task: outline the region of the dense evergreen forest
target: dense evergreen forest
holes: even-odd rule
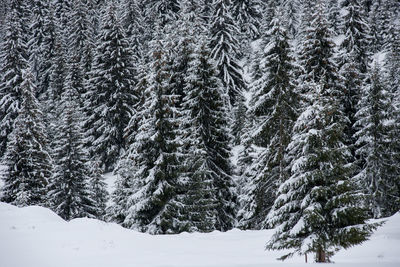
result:
[[[1,201],[19,206],[40,205],[50,208],[66,220],[82,216],[120,223],[124,227],[152,234],[171,234],[185,232],[209,232],[215,230],[276,228],[276,232],[267,249],[293,248],[293,253],[317,252],[317,261],[324,261],[340,247],[346,248],[366,240],[377,225],[367,223],[368,219],[390,216],[400,210],[400,0],[390,0],[65,0],[0,0],[0,134],[1,178],[4,183],[0,195]],[[108,196],[103,174],[111,172],[117,176],[114,193]]]

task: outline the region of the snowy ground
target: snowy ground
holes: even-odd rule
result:
[[[275,259],[283,253],[265,251],[264,246],[272,231],[245,231],[233,230],[226,233],[216,232],[205,234],[198,233],[163,236],[152,236],[125,229],[117,225],[90,219],[76,219],[69,222],[64,221],[50,210],[39,207],[18,208],[4,203],[0,203],[0,267],[129,267],[170,267],[174,266],[191,267],[236,267],[240,266],[244,267],[305,266],[303,257],[296,257],[287,262],[281,263]],[[388,219],[387,223],[374,234],[371,240],[360,246],[338,253],[333,259],[339,267],[362,266],[400,266],[400,213]]]

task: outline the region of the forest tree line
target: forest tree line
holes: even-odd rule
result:
[[[277,1],[247,0],[1,0],[0,4],[1,40],[0,75],[0,135],[1,177],[4,182],[0,195],[2,201],[20,206],[39,205],[49,207],[66,220],[81,217],[90,217],[119,223],[125,227],[153,234],[170,234],[188,231],[209,232],[215,230],[277,228],[274,238],[267,247],[273,249],[298,246],[298,252],[327,251],[332,246],[348,247],[367,238],[375,226],[366,223],[366,219],[390,216],[400,210],[400,2],[396,0],[281,0]],[[111,171],[117,176],[114,192],[108,197],[103,175]],[[307,238],[316,232],[321,234],[311,241]],[[308,250],[298,245],[303,242],[309,242]]]

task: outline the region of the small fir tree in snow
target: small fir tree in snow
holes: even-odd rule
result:
[[[77,84],[72,79],[71,72],[67,78],[66,88],[61,97],[57,112],[61,116],[57,123],[53,145],[54,170],[49,185],[49,204],[50,208],[65,220],[69,220],[80,217],[95,217],[96,213],[96,208],[95,203],[91,196],[89,183],[90,179],[90,171],[88,165],[89,156],[88,152],[83,145],[82,116],[78,102],[78,96],[77,89],[73,86]]]
[[[12,132],[9,137],[6,152],[2,161],[2,165],[6,167],[2,172],[1,177],[4,181],[5,185],[2,189],[2,201],[19,206],[36,205],[44,205],[46,202],[46,187],[51,169],[51,160],[47,148],[48,142],[44,125],[42,113],[40,109],[40,105],[34,95],[35,87],[33,76],[30,70],[24,70],[22,80],[20,87],[20,98],[21,104],[18,111],[18,115],[14,123]]]
[[[289,155],[291,162],[290,166],[291,176],[278,188],[278,196],[268,216],[267,220],[271,227],[275,227],[275,232],[267,245],[267,249],[281,250],[286,249],[293,250],[280,258],[283,260],[295,254],[304,254],[316,252],[316,262],[326,262],[338,249],[351,247],[368,239],[376,225],[366,223],[368,215],[362,204],[363,196],[351,180],[351,170],[346,162],[350,153],[348,148],[343,142],[344,138],[343,131],[346,120],[334,91],[330,87],[326,87],[325,80],[318,84],[309,84],[309,88],[313,88],[314,100],[299,117],[295,125],[292,140],[288,147]]]
[[[296,253],[301,254],[316,252],[316,262],[326,262],[338,249],[351,247],[364,241],[369,237],[376,225],[366,223],[368,215],[362,204],[364,196],[356,186],[351,178],[353,173],[351,164],[349,164],[350,150],[344,142],[345,138],[343,131],[348,121],[343,112],[342,100],[343,94],[333,57],[333,46],[325,17],[325,9],[323,1],[318,1],[317,7],[313,12],[310,25],[307,30],[301,57],[305,74],[301,77],[304,89],[305,108],[294,125],[291,141],[288,146],[287,159],[289,163],[290,176],[278,188],[278,196],[267,218],[267,222],[271,227],[275,227],[275,232],[266,248],[276,250],[289,249],[293,250],[280,258],[284,260]]]
[[[125,147],[124,129],[128,125],[132,112],[132,108],[137,100],[133,90],[135,81],[131,49],[119,19],[116,15],[116,8],[114,3],[110,3],[104,12],[102,20],[102,27],[98,39],[92,71],[89,76],[88,87],[88,91],[85,96],[85,110],[88,117],[85,123],[85,127],[88,137],[87,141],[91,151],[91,154],[97,158],[103,163],[105,171],[110,171],[115,167],[116,161]]]

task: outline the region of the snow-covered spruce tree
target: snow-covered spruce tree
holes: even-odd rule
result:
[[[355,114],[357,110],[356,106],[361,96],[361,88],[365,81],[370,53],[368,50],[372,42],[370,34],[370,28],[365,18],[365,14],[358,0],[349,0],[344,8],[341,30],[345,37],[340,46],[340,51],[339,55],[340,63],[340,73],[343,78],[345,90],[344,101],[345,115],[348,117],[349,121],[348,125],[345,130],[347,137],[346,144],[351,145],[355,142],[354,138],[355,130],[354,126],[355,120]],[[354,149],[352,149],[352,154],[354,154]]]
[[[147,21],[152,29],[154,30],[159,26],[163,27],[171,22],[175,21],[177,19],[179,10],[180,9],[180,5],[178,0],[150,0],[145,3],[146,7]]]
[[[179,221],[179,206],[181,206],[179,199],[179,193],[182,181],[180,181],[180,160],[178,152],[179,144],[178,131],[180,112],[175,106],[177,95],[173,94],[173,89],[170,82],[171,73],[169,53],[163,49],[164,45],[162,30],[158,27],[156,40],[152,41],[150,48],[152,56],[147,77],[147,87],[145,91],[145,102],[135,117],[140,118],[137,127],[137,131],[133,132],[133,141],[128,150],[132,153],[126,155],[132,163],[130,170],[130,179],[124,179],[125,183],[133,183],[133,189],[127,204],[128,210],[123,225],[127,227],[152,234],[167,234],[180,232],[184,222]]]
[[[1,173],[1,177],[4,181],[5,185],[2,189],[2,201],[19,206],[38,205],[44,205],[46,202],[46,187],[51,169],[51,160],[47,148],[48,142],[39,103],[35,97],[35,82],[32,74],[30,70],[22,70],[22,82],[20,86],[20,107],[18,107],[18,115],[14,122],[14,126],[9,138],[4,156],[1,164],[6,167]]]
[[[288,147],[289,155],[292,159],[290,167],[291,175],[278,189],[278,196],[268,216],[268,223],[276,229],[274,234],[267,245],[267,249],[281,250],[288,249],[293,250],[279,259],[283,260],[295,254],[304,254],[316,252],[316,262],[326,262],[340,248],[348,248],[364,241],[369,237],[376,225],[366,223],[368,215],[362,204],[363,196],[351,180],[351,171],[347,162],[349,151],[348,147],[343,143],[344,138],[343,133],[346,119],[341,110],[340,103],[333,88],[326,85],[326,81],[322,80],[320,84],[310,83],[309,88],[315,90],[312,92],[314,100],[299,117],[295,125],[292,140]]]
[[[287,26],[289,37],[293,38],[296,37],[299,30],[300,11],[299,8],[301,6],[299,1],[297,0],[283,0],[282,2],[284,15],[283,19]]]
[[[25,17],[27,13],[25,3],[20,0],[12,0],[10,4],[10,9],[6,19],[5,34],[2,44],[1,50],[0,91],[0,157],[4,154],[8,140],[8,136],[11,132],[13,128],[14,122],[18,114],[21,102],[21,85],[23,81],[22,76],[22,70],[27,69],[28,48],[27,47],[27,18]]]
[[[57,107],[60,101],[61,96],[65,89],[65,81],[68,71],[63,46],[61,42],[61,39],[56,36],[54,43],[54,51],[51,58],[50,67],[48,71],[48,81],[49,85],[47,90],[43,94],[40,99],[43,104],[43,108],[45,115],[46,128],[48,133],[49,139],[54,139],[55,130],[55,122],[57,121],[60,114],[57,114]]]
[[[251,48],[250,43],[260,37],[260,24],[262,16],[261,9],[262,3],[258,0],[232,0],[232,16],[239,30],[236,37],[238,39],[240,56],[242,58],[249,58],[251,54]]]
[[[232,14],[237,24],[240,28],[240,32],[246,36],[246,39],[252,40],[256,39],[259,35],[260,25],[261,16],[260,11],[261,4],[259,0],[233,0],[233,9]]]
[[[49,11],[49,1],[33,0],[35,1],[31,1],[31,21],[29,25],[29,40],[27,45],[29,50],[29,61],[32,66],[32,73],[39,86],[40,84],[39,78],[40,74],[41,66],[45,62],[41,55],[44,53],[43,49],[47,49],[50,47],[45,47],[43,42],[47,39],[46,36],[48,34],[52,34],[45,32],[46,17]],[[36,88],[39,90],[41,88]]]
[[[127,224],[123,224],[128,213],[129,206],[128,205],[129,197],[139,188],[139,184],[134,184],[141,181],[133,179],[135,171],[135,164],[134,159],[137,159],[136,152],[135,139],[138,133],[139,123],[145,118],[146,110],[145,101],[148,99],[144,93],[148,87],[148,75],[147,75],[149,64],[145,62],[145,58],[141,56],[136,67],[138,73],[137,78],[138,82],[135,86],[134,90],[140,98],[132,108],[134,111],[127,126],[124,131],[127,146],[125,151],[121,156],[114,171],[117,176],[117,179],[115,183],[115,189],[111,195],[112,204],[107,209],[106,216],[108,220],[121,224],[126,227],[131,227]]]
[[[278,8],[270,25],[269,40],[264,49],[264,55],[261,64],[261,78],[254,83],[254,94],[250,104],[250,112],[255,118],[254,127],[251,134],[255,144],[265,149],[254,162],[253,173],[247,174],[251,176],[251,180],[247,187],[247,197],[241,205],[242,207],[239,216],[241,220],[239,224],[242,228],[255,229],[263,229],[266,217],[276,197],[275,193],[278,185],[288,177],[285,159],[286,148],[290,140],[292,126],[297,116],[298,100],[294,88],[294,66],[289,45],[288,34],[284,26],[282,10]]]
[[[35,49],[38,49],[37,53],[40,57],[40,61],[38,65],[37,92],[37,96],[40,102],[44,102],[47,98],[47,92],[50,86],[50,77],[53,73],[51,71],[53,67],[53,58],[55,55],[56,33],[56,27],[54,19],[54,11],[53,7],[50,2],[45,7],[45,12],[37,12],[40,13],[44,16],[42,20],[37,20],[44,24],[41,27],[43,32],[37,32],[38,40],[34,43],[29,43],[31,50],[31,45],[34,44]],[[37,8],[41,8],[39,4]]]
[[[398,211],[400,204],[399,184],[400,169],[398,166],[399,153],[398,138],[394,133],[398,132],[398,118],[393,117],[399,113],[392,107],[391,96],[381,76],[381,72],[376,62],[370,73],[370,85],[363,88],[363,94],[358,106],[359,110],[356,114],[357,120],[355,125],[358,130],[355,134],[357,148],[356,153],[360,160],[361,170],[354,178],[361,188],[370,196],[367,201],[368,206],[374,217],[377,218],[385,216],[389,216]]]
[[[111,2],[104,12],[102,19],[102,27],[99,35],[97,39],[97,47],[93,64],[89,77],[87,92],[85,95],[85,110],[88,117],[85,123],[85,127],[88,137],[88,144],[91,150],[91,154],[102,162],[105,171],[111,171],[115,166],[116,161],[125,147],[125,140],[123,131],[128,124],[132,111],[131,109],[137,100],[137,96],[133,92],[135,82],[132,53],[129,43],[126,37],[119,18],[117,17],[115,3]]]
[[[216,63],[219,73],[219,77],[222,81],[227,94],[229,95],[230,104],[233,106],[236,102],[238,96],[242,94],[245,89],[245,84],[242,75],[242,68],[237,58],[240,52],[238,41],[236,37],[238,35],[239,31],[235,24],[231,15],[230,9],[232,8],[232,4],[231,0],[214,0],[212,4],[213,12],[210,24],[210,30],[211,40],[210,44],[212,56]]]
[[[91,199],[94,203],[95,210],[93,215],[98,219],[104,220],[106,215],[106,206],[109,196],[107,189],[107,184],[105,183],[101,167],[101,163],[98,161],[88,161],[87,163],[89,166],[89,195]]]
[[[146,26],[145,6],[142,2],[146,0],[124,0],[122,3],[123,25],[126,30],[126,35],[130,42],[132,50],[134,60],[136,61],[147,53],[148,44],[150,36],[149,30]]]
[[[328,20],[332,29],[333,32],[338,33],[340,32],[339,27],[340,29],[340,21],[341,23],[340,16],[340,11],[339,1],[337,0],[329,0],[328,7]]]
[[[89,157],[88,151],[84,148],[84,137],[82,127],[82,115],[78,102],[78,91],[74,87],[76,83],[71,71],[67,78],[65,91],[61,94],[61,100],[57,108],[57,112],[60,116],[57,122],[53,145],[53,151],[54,167],[52,176],[48,187],[49,191],[49,204],[50,208],[65,220],[69,220],[80,217],[95,217],[97,210],[94,202],[91,198],[89,183],[90,179],[90,171],[88,165]]]
[[[387,70],[387,77],[389,89],[390,92],[395,94],[395,97],[397,97],[397,100],[400,100],[400,46],[400,26],[393,18],[393,22],[390,24],[389,37],[388,53],[386,57],[386,62],[385,66]]]
[[[88,15],[94,15],[89,12],[87,0],[73,0],[69,16],[71,17],[70,25],[68,31],[68,39],[67,43],[68,51],[68,61],[72,60],[80,63],[83,72],[82,74],[86,78],[88,78],[88,75],[91,69],[93,58],[94,48],[95,50],[94,41],[94,25],[91,24],[91,19]],[[80,95],[84,93],[84,91],[79,91]]]
[[[326,262],[338,249],[351,247],[364,241],[368,238],[377,225],[365,223],[368,215],[362,204],[364,196],[353,182],[352,177],[352,166],[349,162],[350,150],[344,143],[345,139],[343,131],[348,120],[344,114],[342,102],[343,95],[335,64],[332,59],[333,49],[328,30],[323,0],[318,2],[317,8],[313,12],[301,55],[303,66],[305,72],[302,78],[304,89],[304,99],[310,100],[294,125],[291,141],[288,146],[287,159],[289,163],[290,177],[280,185],[275,202],[267,218],[267,223],[276,229],[274,234],[268,243],[266,248],[276,250],[289,249],[293,250],[279,259],[283,260],[296,253],[301,254],[316,252],[316,262]]]
[[[58,37],[67,37],[68,35],[69,26],[70,20],[71,19],[69,16],[71,11],[71,7],[72,1],[70,0],[54,0],[52,4],[53,4],[55,15],[55,19],[57,23],[57,25],[60,29],[60,33],[61,31],[63,35]]]
[[[185,163],[188,180],[185,184],[186,188],[184,199],[184,207],[187,221],[190,226],[190,231],[197,231],[206,232],[216,229],[225,232],[234,226],[237,201],[234,183],[232,177],[232,168],[229,161],[230,147],[229,148],[230,138],[228,128],[226,101],[227,96],[223,89],[212,61],[205,35],[203,34],[195,46],[190,57],[188,74],[186,78],[185,96],[183,105],[185,117],[183,133],[187,133],[187,137],[183,140],[186,157]]]

